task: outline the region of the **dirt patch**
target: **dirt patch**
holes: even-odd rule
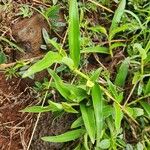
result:
[[[36,98],[34,94],[33,96],[33,93],[29,87],[29,89],[25,89],[24,92],[18,93],[14,92],[11,88],[10,91],[12,92],[7,91],[3,92],[2,90],[4,89],[0,88],[0,149],[3,150],[9,150],[14,149],[12,150],[26,149],[26,144],[27,144],[30,137],[30,135],[33,123],[32,114],[25,114],[18,112],[26,106],[32,103]],[[6,82],[8,86],[10,84]],[[0,82],[0,86],[1,84],[3,82]]]
[[[29,79],[13,78],[7,81],[4,74],[0,72],[0,150],[26,150],[31,136],[34,125],[36,121],[36,115],[31,114],[27,113],[23,113],[19,112],[22,108],[23,109],[29,105],[33,105],[39,102],[38,98],[39,98],[38,94],[30,87],[34,85],[34,80]],[[13,51],[13,54],[9,55],[11,58],[9,62],[22,59],[28,59],[39,56],[43,55],[43,51],[40,48],[43,43],[42,32],[42,28],[49,30],[48,24],[43,17],[39,14],[35,14],[30,18],[21,19],[12,22],[11,25],[12,39],[15,39],[17,44],[25,50],[25,54],[21,53],[17,51]],[[69,129],[71,124],[74,119],[74,115],[63,114],[63,116],[55,118],[55,115],[51,113],[42,114],[35,133],[32,141],[30,149],[33,150],[58,150],[63,149],[67,150],[73,149],[74,143],[66,143],[58,144],[50,143],[42,141],[41,136],[56,135],[63,133]],[[43,72],[35,75],[36,81],[44,80],[42,79],[47,76],[47,72]]]
[[[35,133],[33,139],[31,146],[31,150],[64,150],[69,150],[73,149],[74,143],[72,142],[68,144],[69,143],[55,143],[43,142],[41,139],[41,137],[46,136],[58,135],[63,133],[70,129],[70,126],[74,119],[74,115],[70,115],[66,114],[62,115],[59,117],[55,118],[55,115],[51,113],[43,113],[39,122]]]

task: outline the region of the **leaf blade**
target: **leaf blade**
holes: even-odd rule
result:
[[[74,62],[76,68],[78,67],[80,60],[80,33],[79,18],[78,7],[77,0],[70,0],[69,3],[69,36],[68,34],[69,38],[69,43],[70,55]]]
[[[81,112],[85,127],[90,138],[92,143],[94,144],[95,140],[95,132],[96,134],[95,129],[95,123],[94,112],[92,108],[84,106],[86,105],[82,103],[81,102],[80,107]]]
[[[82,134],[86,131],[82,129],[78,129],[76,130],[69,131],[60,135],[54,136],[50,136],[42,137],[41,139],[44,141],[57,143],[66,142],[72,141],[82,136]]]
[[[118,71],[115,81],[115,85],[118,86],[123,87],[125,83],[126,78],[127,78],[129,66],[129,63],[130,59],[128,58],[126,58],[122,63]]]
[[[102,92],[98,84],[95,83],[94,87],[92,89],[92,98],[95,115],[96,123],[97,134],[96,132],[97,136],[97,144],[100,140],[101,134],[103,126],[103,103],[102,98],[103,100],[102,96]]]
[[[44,56],[45,57],[34,64],[24,73],[22,77],[24,78],[32,75],[45,69],[49,67],[54,63],[61,62],[62,58],[62,57],[59,53],[50,51]]]

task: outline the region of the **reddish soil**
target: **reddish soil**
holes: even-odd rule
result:
[[[5,77],[4,72],[0,72],[0,150],[26,150],[28,145],[36,119],[36,115],[31,114],[27,113],[23,113],[19,112],[21,110],[30,105],[33,105],[39,102],[39,95],[31,88],[34,84],[34,80],[29,79],[13,78],[9,80],[6,80],[6,75]],[[9,30],[8,34],[10,38],[15,39],[16,43],[25,50],[25,54],[19,52],[14,50],[8,46],[3,45],[4,47],[4,51],[9,57],[9,63],[12,63],[17,60],[24,59],[28,59],[39,56],[44,55],[40,48],[41,44],[43,43],[42,32],[42,28],[49,30],[49,28],[46,22],[40,14],[34,14],[33,17],[29,18],[22,19],[14,17],[17,12],[18,6],[16,2],[13,2],[13,10],[9,11],[8,14],[2,15],[4,14],[0,13],[0,25],[2,30],[5,29],[4,26],[8,26]],[[43,142],[41,139],[42,136],[55,135],[63,133],[68,130],[70,126],[74,119],[74,116],[65,114],[62,116],[55,118],[56,116],[50,112],[42,114],[35,133],[32,141],[30,149],[33,150],[58,150],[63,149],[67,150],[73,149],[72,147],[75,143],[57,144]],[[47,74],[45,71],[36,75],[36,80],[42,80]],[[10,14],[10,18],[6,17]],[[62,30],[59,31],[62,32]]]
[[[3,150],[12,150],[26,149],[26,145],[29,139],[32,125],[32,115],[30,114],[23,114],[18,111],[22,109],[31,103],[32,103],[35,98],[30,89],[27,88],[22,91],[21,84],[22,81],[17,82],[18,80],[19,79],[15,79],[7,81],[6,81],[3,74],[0,74],[0,122],[0,149]]]

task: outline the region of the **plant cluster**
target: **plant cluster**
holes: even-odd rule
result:
[[[88,9],[85,4],[81,2],[78,4],[77,0],[69,0],[69,16],[65,18],[68,20],[68,30],[67,28],[68,40],[64,48],[63,43],[58,43],[57,40],[50,38],[47,31],[43,29],[43,36],[46,44],[53,46],[52,50],[48,51],[46,55],[40,60],[33,64],[28,70],[23,73],[23,78],[29,77],[36,73],[46,69],[51,77],[51,80],[45,84],[36,83],[38,90],[42,88],[44,84],[45,89],[51,89],[56,91],[60,96],[59,103],[51,99],[48,99],[48,105],[36,106],[28,107],[21,111],[25,112],[42,113],[46,112],[73,113],[78,117],[72,124],[70,130],[60,135],[42,137],[42,140],[49,142],[66,142],[73,141],[78,139],[78,145],[75,146],[74,150],[98,150],[105,149],[114,150],[118,149],[137,150],[150,150],[150,130],[149,126],[150,120],[150,106],[149,102],[150,92],[150,34],[149,30],[150,14],[150,3],[147,1],[129,1],[127,4],[126,0],[122,0],[119,2],[115,0],[118,6],[113,15],[113,11],[105,7],[102,8],[110,13],[103,13],[102,16],[111,24],[109,28],[107,28],[103,25],[91,23],[91,20],[87,18],[86,13],[91,13],[90,10],[98,11],[93,7],[99,7],[101,2],[102,1],[97,2],[90,0],[91,7]],[[98,56],[101,55],[103,59],[107,56],[113,60],[116,56],[117,53],[123,53],[123,57],[119,62],[115,64],[116,69],[113,73],[101,63]],[[55,5],[42,14],[50,24],[49,17],[55,14],[58,7]],[[94,69],[86,70],[85,66],[89,64],[91,55],[95,56],[96,59]],[[69,72],[70,79],[66,79],[63,75],[65,72]],[[99,39],[98,44],[94,43],[92,39]],[[57,0],[52,2],[57,5]],[[103,39],[108,42],[103,42]],[[113,16],[112,21],[110,18]],[[130,8],[133,8],[132,12]]]

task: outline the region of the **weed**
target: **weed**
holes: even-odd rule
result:
[[[46,44],[50,44],[54,47],[51,51],[47,52],[43,58],[32,65],[28,70],[23,73],[23,78],[31,76],[45,69],[46,69],[51,77],[50,82],[45,81],[44,84],[36,82],[36,89],[40,91],[43,87],[46,90],[52,89],[60,95],[61,101],[56,103],[52,99],[48,100],[48,104],[44,107],[44,102],[49,91],[46,92],[42,106],[35,106],[24,108],[23,112],[43,113],[44,112],[64,112],[76,114],[77,118],[72,124],[70,130],[59,135],[42,137],[42,140],[49,142],[66,142],[80,139],[78,145],[75,146],[74,150],[91,150],[110,149],[108,150],[125,149],[148,150],[150,147],[150,134],[149,130],[150,114],[150,106],[149,102],[150,90],[150,78],[149,65],[150,51],[149,17],[146,15],[149,14],[149,1],[131,1],[121,0],[120,2],[115,0],[117,7],[114,13],[110,8],[102,6],[108,1],[97,1],[89,0],[90,4],[90,9],[95,12],[98,6],[108,13],[103,12],[108,17],[104,17],[109,23],[109,28],[103,24],[99,24],[91,21],[88,17],[89,10],[84,3],[80,3],[81,8],[78,9],[78,4],[77,0],[69,0],[69,12],[68,27],[67,31],[68,35],[68,39],[65,46],[63,48],[63,43],[59,43],[55,40],[50,38],[46,30],[43,28],[43,36]],[[98,60],[99,64],[94,63],[95,67],[90,70],[84,68],[85,64],[89,65],[88,60],[88,56],[93,56],[93,53],[103,59],[107,56],[111,60],[110,67],[115,61],[115,73],[106,66],[106,67]],[[50,24],[49,18],[51,15],[55,17],[58,12],[58,6],[56,5],[45,11],[40,12]],[[65,70],[69,71],[69,77],[74,76],[71,81],[63,77]],[[123,58],[117,60],[117,52],[123,52]],[[136,7],[136,11],[129,8],[132,7]],[[53,1],[54,5],[59,2]],[[96,38],[98,42],[94,42]],[[111,22],[110,18],[113,18]],[[54,63],[55,67],[53,68]]]
[[[21,5],[19,13],[16,14],[19,15],[23,17],[23,18],[27,17],[31,17],[33,13],[30,9],[30,7],[29,6],[24,4],[25,5]]]

